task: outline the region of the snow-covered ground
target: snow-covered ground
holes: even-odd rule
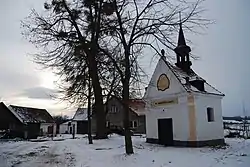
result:
[[[51,139],[41,142],[28,141],[8,142],[0,142],[0,167],[67,167],[106,167],[143,167],[147,166],[152,167],[227,167],[250,167],[250,140],[234,139],[226,139],[226,142],[230,145],[225,149],[201,148],[183,148],[165,147],[157,145],[145,143],[145,138],[141,137],[133,137],[133,141],[135,154],[128,156],[124,154],[124,138],[116,135],[111,136],[110,139],[104,140],[94,140],[94,145],[89,145],[86,136],[77,136],[77,139],[71,139],[70,135],[55,138],[61,140],[51,141]]]

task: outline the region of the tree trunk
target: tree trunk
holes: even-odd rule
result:
[[[88,136],[89,144],[93,144],[92,135],[91,126],[92,128],[91,124],[92,126],[91,121],[91,115],[90,117],[91,114],[89,106],[88,107]]]
[[[88,122],[88,136],[89,144],[93,144],[92,135],[92,130],[91,132],[92,127],[91,120],[91,91],[92,85],[91,87],[91,82],[90,75],[88,81],[89,86],[88,95],[88,106],[87,110]]]
[[[96,55],[96,51],[92,51],[92,54],[90,54],[87,56],[89,64],[90,78],[91,76],[95,100],[95,109],[96,127],[96,134],[95,139],[106,139],[107,137],[106,122],[106,118],[104,108],[102,92],[102,88],[101,87],[97,69],[97,63],[94,56],[92,55]],[[93,48],[91,49],[94,50]]]
[[[129,54],[128,52],[125,52],[125,76],[123,84],[123,102],[125,103],[124,112],[124,116],[123,121],[125,132],[125,146],[126,154],[133,154],[133,148],[131,136],[129,115],[129,89],[130,71]]]

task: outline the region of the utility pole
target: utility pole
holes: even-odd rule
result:
[[[243,136],[246,138],[248,138],[248,130],[246,126],[247,121],[247,117],[246,112],[244,101],[243,102]]]

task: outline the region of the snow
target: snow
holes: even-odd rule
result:
[[[40,123],[53,122],[53,118],[51,116],[47,111],[48,110],[43,109],[39,109],[35,108],[25,107],[11,105],[7,108],[23,123]]]
[[[73,118],[74,121],[80,121],[87,120],[87,108],[78,108]]]
[[[8,108],[11,112],[14,116],[15,114],[15,116],[20,122],[24,123],[24,120],[14,111],[15,110],[11,108],[13,107],[9,106]]]
[[[243,123],[242,121],[232,120],[223,120],[223,122],[228,123],[240,124],[244,124]]]
[[[89,145],[88,142],[87,137],[78,135],[76,139],[71,139],[72,135],[66,135],[59,137],[53,139],[61,139],[63,140],[52,141],[51,139],[43,142],[20,141],[18,142],[0,142],[0,167],[8,167],[12,166],[21,167],[67,167],[65,166],[74,167],[101,167],[105,166],[110,167],[143,167],[147,166],[154,167],[232,167],[250,167],[250,140],[232,139],[226,139],[226,141],[229,145],[226,149],[204,148],[187,148],[165,147],[159,145],[146,143],[144,137],[133,137],[133,142],[135,154],[129,156],[124,154],[124,138],[113,134],[110,139],[102,140],[94,140],[94,145]]]
[[[180,83],[184,86],[186,90],[195,91],[193,92],[210,93],[219,95],[223,95],[223,93],[218,90],[211,85],[209,84],[201,77],[193,71],[191,74],[188,74],[179,68],[171,64],[170,62],[166,61],[165,62],[171,70],[176,76],[180,81]],[[197,79],[197,78],[205,81],[204,86],[204,88],[206,92],[199,91],[198,89],[191,85],[190,87],[186,85],[186,81],[185,78],[188,77],[189,77],[190,81]]]

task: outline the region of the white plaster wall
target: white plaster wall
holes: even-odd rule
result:
[[[220,139],[224,138],[223,125],[222,112],[221,97],[209,95],[195,95],[195,99],[196,119],[196,126],[197,136],[197,140],[201,141],[204,140]],[[215,121],[213,122],[208,122],[207,115],[207,107],[212,107],[214,110],[214,117]]]
[[[147,90],[145,94],[145,98],[148,99],[161,98],[165,98],[169,95],[177,95],[177,94],[185,91],[172,72],[165,63],[162,59],[160,59],[153,74],[149,84]],[[168,89],[164,91],[158,91],[157,87],[157,83],[158,79],[161,74],[166,74],[168,77],[170,81],[170,85]]]
[[[62,134],[66,133],[67,130],[69,134],[70,132],[70,127],[74,128],[73,127],[73,123],[75,126],[75,133],[77,133],[77,122],[76,121],[72,121],[71,124],[71,126],[68,126],[68,122],[61,124],[59,129],[59,133]],[[72,131],[73,133],[73,128]]]
[[[178,104],[173,105],[164,107],[150,108],[147,109],[146,116],[146,132],[147,138],[159,139],[158,138],[158,119],[163,118],[172,118],[173,122],[173,136],[174,140],[183,141],[187,141],[189,136],[188,110],[187,105],[187,98],[185,97],[179,97],[178,100]]]
[[[43,129],[43,133],[46,134],[48,133],[48,127],[52,125],[53,125],[53,134],[55,137],[56,133],[56,124],[52,123],[41,123],[40,128],[41,129]]]
[[[59,133],[62,134],[66,133],[67,130],[68,132],[68,125],[64,124],[61,124],[59,128]]]
[[[48,123],[41,123],[40,128],[41,129],[43,129],[43,133],[46,134],[48,133],[48,127],[54,124]]]

